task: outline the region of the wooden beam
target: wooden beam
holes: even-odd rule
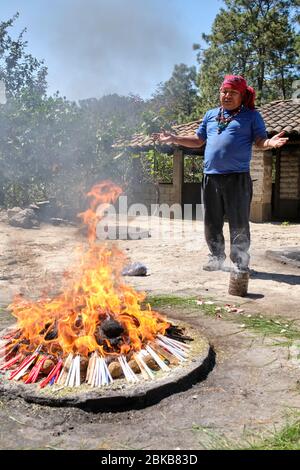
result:
[[[178,148],[177,147],[174,151],[173,158],[173,181],[174,195],[174,199],[175,203],[182,204],[183,181],[184,175],[184,157],[183,150]]]
[[[276,218],[277,217],[279,216],[280,208],[280,168],[281,150],[277,148],[276,152],[275,171],[275,180],[274,197],[274,201],[273,214]]]

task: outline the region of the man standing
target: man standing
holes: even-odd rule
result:
[[[205,236],[210,252],[208,263],[202,268],[209,271],[219,270],[223,268],[225,257],[225,246],[223,232],[224,219],[225,213],[228,219],[230,234],[230,259],[239,271],[245,272],[249,270],[249,258],[250,236],[249,223],[250,207],[252,196],[252,182],[249,171],[253,142],[260,148],[267,149],[278,148],[285,144],[289,138],[283,138],[284,131],[268,139],[264,122],[260,114],[254,107],[255,93],[242,76],[226,75],[220,89],[220,107],[207,111],[195,135],[182,137],[164,131],[159,134],[153,134],[153,138],[163,143],[170,143],[190,148],[200,148],[205,142],[203,188],[204,220]]]

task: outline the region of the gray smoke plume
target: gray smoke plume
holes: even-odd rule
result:
[[[0,104],[6,104],[6,89],[5,84],[3,80],[0,80]]]
[[[154,89],[159,80],[154,79],[153,69],[156,77],[162,77],[161,81],[168,79],[175,63],[183,62],[192,49],[184,29],[189,27],[180,23],[180,17],[172,0],[94,0],[65,0],[58,8],[59,13],[56,18],[56,23],[47,26],[47,41],[56,57],[57,68],[62,69],[63,62],[66,76],[62,78],[55,77],[55,86],[72,99],[79,99],[93,96],[98,97],[108,93],[126,94],[130,93],[142,95]],[[54,81],[49,66],[50,82]]]

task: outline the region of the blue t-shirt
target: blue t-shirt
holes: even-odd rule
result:
[[[204,174],[225,174],[237,172],[240,173],[249,171],[252,152],[252,144],[258,138],[267,138],[267,134],[265,124],[262,117],[258,111],[242,107],[241,111],[233,119],[222,132],[218,135],[218,123],[216,120],[219,112],[219,108],[210,109],[206,114],[196,133],[197,136],[206,141],[206,146],[204,156]],[[225,109],[224,113],[225,117],[231,116]]]

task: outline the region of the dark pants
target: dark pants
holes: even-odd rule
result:
[[[224,218],[225,214],[229,223],[231,250],[230,248],[230,259],[240,267],[244,268],[248,267],[250,257],[248,252],[250,245],[249,215],[252,196],[252,181],[249,173],[233,173],[224,175],[204,175],[203,184],[204,219],[205,235],[206,241],[212,255],[221,258],[225,257],[225,245],[223,233]]]

